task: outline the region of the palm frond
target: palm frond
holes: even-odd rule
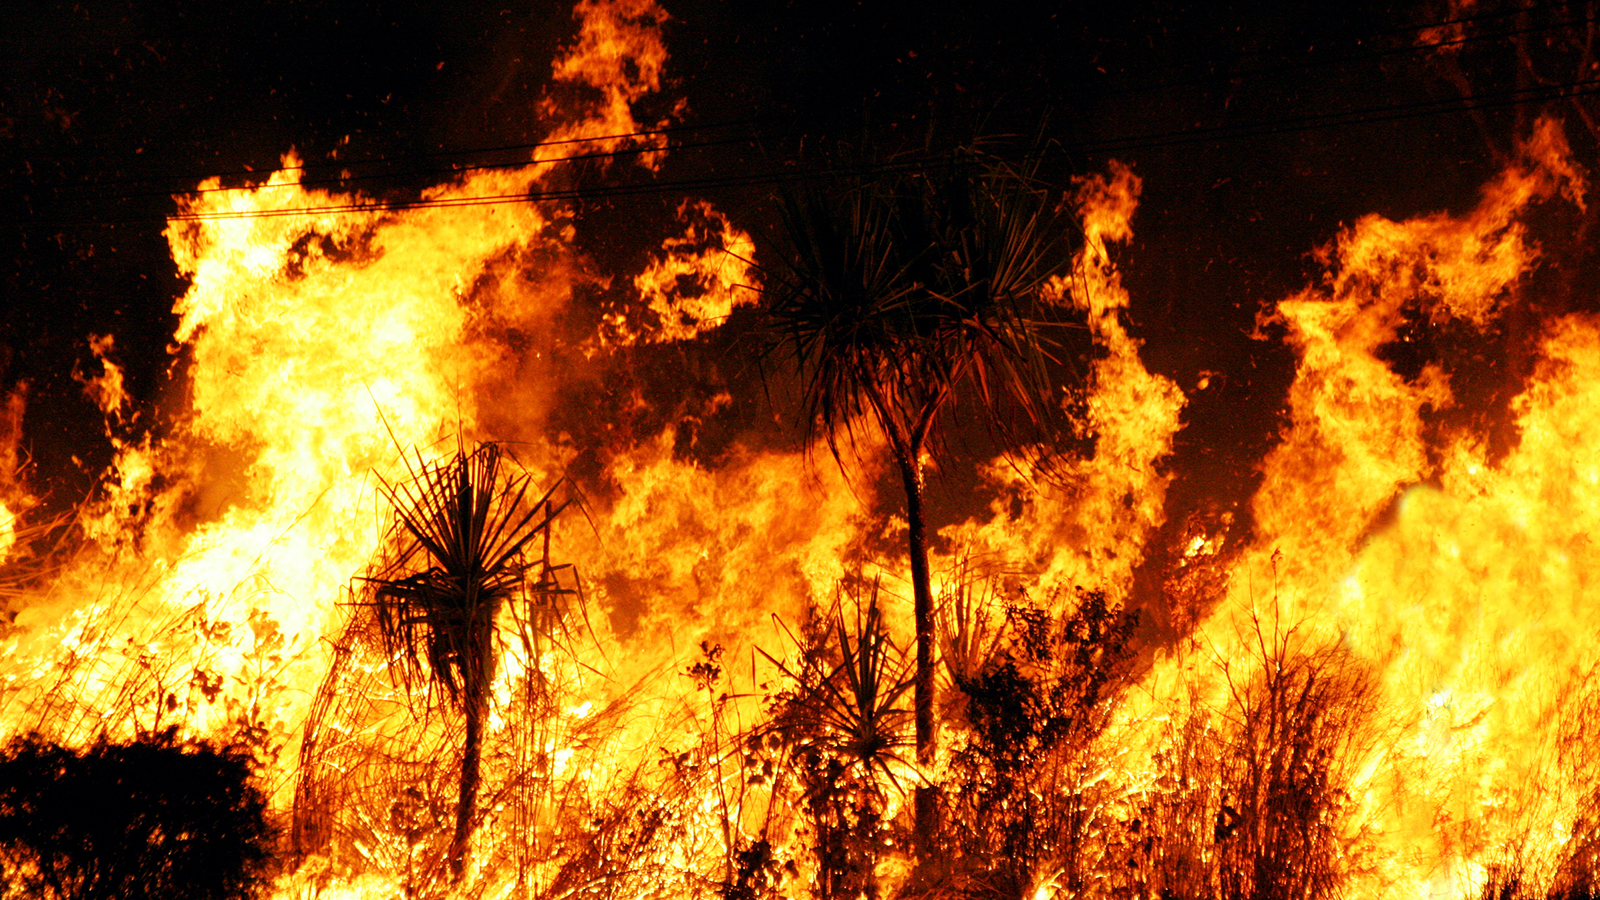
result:
[[[952,396],[968,383],[994,426],[1008,432],[1019,410],[1024,424],[1040,428],[1050,424],[1061,359],[1052,352],[1054,334],[1065,322],[1039,295],[1046,282],[1069,269],[1076,235],[1074,224],[1031,173],[965,148],[943,166],[905,167],[788,190],[781,198],[789,250],[786,270],[776,274],[768,305],[774,349],[791,358],[801,372],[810,438],[820,432],[837,456],[839,440],[862,414],[870,414],[899,453],[918,449]],[[845,152],[840,171],[863,171]]]
[[[853,622],[847,622],[841,601],[837,600],[826,616],[824,627],[813,633],[825,646],[808,646],[806,639],[800,639],[801,660],[794,665],[757,649],[794,684],[794,693],[776,727],[789,729],[788,740],[814,745],[857,768],[872,781],[901,787],[895,768],[908,765],[901,753],[912,744],[909,735],[910,714],[901,701],[912,686],[909,658],[889,637],[878,603],[878,586],[876,582],[865,604],[856,601]]]
[[[969,556],[959,560],[952,574],[951,586],[937,616],[940,657],[950,687],[958,688],[973,683],[998,654],[1004,642],[1004,622],[990,611],[1002,606],[998,599],[998,579],[985,577]]]
[[[527,581],[529,569],[537,563],[542,580],[550,567],[547,558],[530,564],[522,553],[531,540],[547,533],[552,521],[565,505],[552,502],[555,486],[533,503],[527,503],[532,478],[525,474],[501,478],[501,454],[496,444],[484,443],[469,454],[461,450],[452,458],[434,463],[407,460],[409,481],[379,487],[395,511],[400,547],[384,565],[364,579],[372,588],[378,629],[387,651],[406,679],[425,672],[440,683],[455,703],[488,685],[494,661],[489,645],[498,611]]]

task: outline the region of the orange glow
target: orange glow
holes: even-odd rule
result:
[[[1127,601],[1133,575],[1152,532],[1164,522],[1164,494],[1171,477],[1160,470],[1160,463],[1171,451],[1185,397],[1169,379],[1147,371],[1139,358],[1140,342],[1128,334],[1117,316],[1131,302],[1109,253],[1113,244],[1130,239],[1141,182],[1128,167],[1113,163],[1109,177],[1095,176],[1080,181],[1077,199],[1086,239],[1071,276],[1046,288],[1062,304],[1069,303],[1086,314],[1089,331],[1106,355],[1095,361],[1087,381],[1087,419],[1078,426],[1096,439],[1093,456],[1068,458],[1056,478],[1063,486],[1042,489],[1010,463],[996,459],[986,473],[999,495],[992,507],[994,518],[945,529],[941,534],[961,551],[1036,575],[1041,589],[1082,587],[1107,591],[1116,601]],[[1019,501],[1021,515],[1011,512],[1013,500]]]
[[[1222,710],[1242,671],[1274,663],[1260,653],[1275,635],[1290,654],[1346,653],[1376,676],[1380,714],[1367,722],[1358,755],[1343,762],[1351,803],[1344,828],[1352,885],[1359,896],[1472,896],[1492,865],[1512,851],[1554,860],[1573,815],[1568,806],[1588,788],[1570,782],[1556,751],[1563,716],[1582,714],[1562,705],[1594,665],[1581,635],[1593,634],[1588,567],[1586,476],[1597,333],[1594,323],[1575,318],[1549,323],[1541,364],[1514,405],[1519,442],[1503,460],[1489,460],[1483,437],[1469,433],[1430,434],[1426,414],[1459,402],[1446,371],[1429,364],[1410,380],[1393,371],[1377,351],[1394,340],[1403,310],[1489,328],[1536,257],[1521,219],[1533,203],[1580,200],[1582,185],[1561,150],[1559,130],[1542,122],[1523,162],[1485,188],[1479,207],[1463,217],[1439,215],[1401,222],[1368,216],[1344,232],[1329,251],[1326,283],[1278,303],[1276,312],[1301,360],[1290,396],[1291,426],[1263,463],[1266,477],[1253,502],[1256,541],[1232,563],[1225,593],[1194,637],[1160,660],[1148,677],[1150,706],[1128,720],[1153,724],[1174,717],[1188,696]]]
[[[668,144],[634,109],[663,85],[666,13],[648,0],[581,0],[575,40],[554,62],[553,78],[575,92],[546,101],[550,140],[516,167],[468,172],[421,192],[433,205],[397,209],[303,184],[294,152],[259,184],[187,195],[165,232],[184,290],[175,339],[188,361],[187,404],[161,434],[129,437],[140,408],[126,390],[114,335],[87,336],[99,370],[72,373],[103,416],[115,459],[76,521],[84,545],[45,583],[28,585],[0,645],[0,719],[6,736],[34,731],[74,744],[165,729],[249,747],[291,847],[278,897],[564,896],[604,881],[616,896],[708,897],[764,844],[796,897],[819,875],[805,847],[819,830],[794,759],[809,748],[769,724],[799,690],[791,666],[839,667],[845,624],[807,617],[877,585],[888,657],[912,645],[903,518],[877,512],[886,455],[863,428],[842,473],[825,450],[731,441],[700,458],[679,439],[737,402],[729,392],[682,400],[678,415],[580,447],[553,412],[605,367],[708,338],[762,296],[752,227],[700,198],[682,198],[671,235],[652,237],[638,272],[596,274],[567,209],[550,202],[450,203],[538,193],[574,153],[642,149],[638,165],[658,168]],[[1600,320],[1575,314],[1539,323],[1534,357],[1494,436],[1442,414],[1483,402],[1441,361],[1405,372],[1391,358],[1411,322],[1497,335],[1542,261],[1533,211],[1585,204],[1587,187],[1556,122],[1544,120],[1472,209],[1397,221],[1369,214],[1319,249],[1320,277],[1262,314],[1258,337],[1282,336],[1296,364],[1281,428],[1236,537],[1229,518],[1169,522],[1174,453],[1190,398],[1146,361],[1117,254],[1134,236],[1142,179],[1121,162],[1078,180],[1069,197],[1084,227],[1074,273],[1047,286],[1046,299],[1083,320],[1094,350],[1061,391],[1091,449],[1039,474],[1011,456],[979,462],[979,493],[933,541],[936,592],[981,607],[970,667],[944,680],[947,731],[972,730],[952,685],[981,671],[1005,624],[1072,615],[1092,596],[1150,616],[1082,743],[1051,757],[1085,840],[1039,863],[1021,896],[1072,896],[1073,866],[1094,871],[1105,896],[1212,896],[1238,889],[1247,858],[1299,826],[1347,897],[1475,897],[1512,853],[1554,870],[1571,853],[1600,787],[1586,742],[1599,713],[1600,535]],[[477,440],[501,442],[539,491],[566,480],[575,500],[551,530],[557,588],[509,602],[498,620],[473,863],[458,889],[445,875],[452,779],[465,729],[436,684],[406,684],[375,637],[361,577],[386,550],[393,517],[377,486],[405,480],[404,455],[432,463]],[[30,512],[19,388],[0,409],[0,563],[25,555]],[[635,291],[639,312],[605,315],[566,348],[593,371],[561,372],[515,336],[553,334],[583,289],[616,285]],[[907,884],[905,789],[884,787],[876,869],[886,897]],[[960,791],[953,740],[929,772],[894,759],[884,771]],[[1302,822],[1267,822],[1286,782],[1309,811]]]
[[[131,402],[124,388],[124,373],[121,367],[108,357],[114,347],[114,337],[110,335],[90,336],[89,346],[95,358],[104,369],[100,376],[88,376],[75,371],[73,377],[84,385],[84,394],[107,416],[108,422],[121,423]]]
[[[573,13],[581,25],[577,42],[553,64],[554,79],[599,92],[599,103],[587,103],[579,118],[551,103],[545,111],[561,121],[548,139],[552,142],[580,141],[581,152],[611,152],[624,147],[648,148],[637,157],[641,166],[656,169],[667,145],[665,134],[637,135],[643,131],[665,128],[667,122],[642,125],[635,118],[632,104],[659,90],[668,55],[658,29],[670,17],[651,0],[579,0]],[[572,145],[550,147],[550,158],[573,153]]]
[[[22,483],[24,461],[21,454],[23,417],[26,405],[27,383],[22,383],[5,398],[4,405],[0,407],[0,564],[4,563],[17,545],[20,516],[37,503]]]
[[[737,306],[752,304],[759,298],[762,282],[752,263],[755,246],[751,238],[705,201],[683,201],[676,216],[686,226],[683,236],[664,239],[661,253],[644,272],[634,278],[634,286],[660,324],[645,335],[634,335],[622,316],[613,316],[611,321],[621,342],[649,341],[654,342],[691,340],[703,331],[719,327]]]

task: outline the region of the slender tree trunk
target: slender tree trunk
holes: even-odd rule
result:
[[[918,449],[913,447],[908,457],[899,460],[906,495],[910,561],[914,599],[914,615],[916,635],[916,660],[913,698],[917,765],[925,772],[930,771],[936,759],[937,743],[934,696],[935,692],[934,621],[923,499],[924,480]],[[936,795],[933,786],[924,784],[916,788],[914,798],[914,852],[923,863],[931,861],[937,825]]]
[[[480,678],[469,679],[462,690],[466,732],[464,742],[455,825],[448,857],[453,884],[459,884],[465,873],[480,778],[480,764],[484,723],[487,717],[488,694],[492,676],[492,656],[484,655]],[[489,654],[492,632],[481,628],[473,639],[474,649]]]

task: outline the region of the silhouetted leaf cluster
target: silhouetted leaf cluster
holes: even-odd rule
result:
[[[265,799],[253,783],[249,755],[199,742],[179,742],[170,731],[125,744],[102,742],[77,751],[34,736],[15,738],[0,753],[0,868],[4,896],[80,900],[230,900],[254,895],[263,882],[274,836],[264,817]]]
[[[1341,767],[1358,759],[1372,710],[1374,686],[1367,671],[1339,648],[1292,652],[1285,648],[1263,656],[1271,661],[1249,682],[1235,682],[1233,703],[1237,731],[1218,770],[1223,790],[1212,833],[1220,853],[1221,897],[1243,900],[1304,900],[1336,896],[1344,873],[1340,823],[1349,803]]]
[[[795,871],[792,861],[785,866],[781,864],[770,841],[764,838],[751,841],[734,854],[734,866],[731,876],[722,887],[720,894],[723,900],[761,900],[770,896],[781,886],[786,877]]]
[[[493,680],[494,657],[489,648],[496,613],[525,585],[530,569],[548,568],[548,560],[525,560],[523,547],[544,534],[562,506],[552,502],[553,489],[536,500],[529,494],[532,479],[525,474],[502,479],[499,445],[483,443],[471,453],[459,452],[451,459],[433,464],[419,461],[411,470],[412,480],[382,487],[404,533],[399,551],[367,579],[374,591],[373,606],[386,647],[407,673],[424,669],[457,703],[469,708]]]
[[[1076,221],[1064,211],[1056,192],[1034,179],[1031,166],[1014,164],[972,146],[956,149],[942,166],[920,166],[840,147],[830,160],[837,177],[810,182],[783,195],[785,268],[774,272],[768,305],[774,352],[791,356],[805,379],[808,430],[830,441],[864,416],[877,421],[898,457],[913,460],[957,394],[965,394],[1001,433],[1020,423],[1042,426],[1058,421],[1059,359],[1052,352],[1063,338],[1064,313],[1041,300],[1041,290],[1050,279],[1069,272],[1078,237]]]
[[[905,794],[901,771],[908,766],[901,752],[910,745],[910,715],[901,702],[911,685],[907,656],[890,641],[879,610],[876,584],[865,603],[854,602],[854,615],[847,623],[842,602],[824,614],[814,610],[798,636],[800,658],[793,666],[769,657],[790,678],[791,686],[774,700],[767,737],[776,738],[795,768],[818,865],[814,893],[823,900],[877,895],[876,860],[890,845],[884,813],[891,797]]]
[[[1074,776],[1075,760],[1105,725],[1112,688],[1125,673],[1134,617],[1107,603],[1102,592],[1079,591],[1076,610],[1062,618],[1038,607],[1013,606],[1007,610],[1007,632],[992,657],[975,672],[954,673],[955,685],[964,697],[968,732],[952,758],[953,783],[945,789],[950,812],[949,838],[961,856],[990,870],[981,880],[987,895],[1020,897],[1032,882],[1041,863],[1064,856],[1083,829],[1085,811]]]
[[[549,558],[549,528],[564,506],[552,500],[554,488],[534,500],[529,474],[502,475],[500,447],[484,442],[470,453],[460,448],[453,458],[430,464],[406,459],[410,480],[382,487],[396,517],[395,549],[367,578],[378,632],[391,663],[406,683],[422,673],[440,685],[463,713],[466,726],[454,832],[449,853],[450,868],[457,883],[462,879],[475,818],[484,721],[488,713],[489,692],[497,666],[496,618],[518,595],[530,599],[519,619],[524,644],[531,651],[538,620],[558,619],[554,602],[562,593]],[[543,537],[542,557],[526,550]]]

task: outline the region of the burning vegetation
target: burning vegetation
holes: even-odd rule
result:
[[[1145,364],[1118,255],[1131,240],[1144,183],[1119,161],[1062,185],[981,142],[939,158],[831,149],[828,176],[786,182],[769,231],[695,195],[677,203],[674,226],[627,276],[601,271],[573,205],[585,165],[656,172],[672,149],[663,121],[637,121],[636,106],[663,89],[665,13],[648,0],[584,1],[546,102],[551,137],[514,164],[469,168],[400,202],[310,183],[297,156],[244,185],[211,180],[179,198],[164,235],[185,285],[174,307],[185,389],[155,428],[126,393],[115,335],[85,335],[94,363],[71,373],[101,412],[114,459],[94,495],[63,519],[44,520],[24,446],[25,384],[0,405],[0,590],[9,611],[0,654],[0,896],[370,898],[1244,898],[1423,897],[1572,900],[1600,893],[1599,601],[1600,317],[1546,312],[1529,298],[1542,264],[1541,223],[1589,215],[1589,185],[1558,119],[1533,120],[1470,208],[1401,219],[1361,217],[1318,250],[1310,284],[1262,308],[1254,338],[1281,343],[1295,363],[1281,425],[1248,500],[1168,507],[1190,394]],[[1471,363],[1406,350],[1420,339],[1483,347],[1514,330],[1523,375],[1495,408],[1473,394]],[[763,382],[790,438],[717,436],[741,380]],[[636,383],[650,365],[716,368],[667,404]],[[929,483],[946,476],[971,494],[958,515],[930,512]]]

